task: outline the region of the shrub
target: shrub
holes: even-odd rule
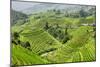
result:
[[[28,41],[26,42],[21,42],[21,46],[26,47],[24,48],[30,47],[30,43]]]
[[[12,38],[12,43],[16,45],[17,45],[16,40],[15,42]]]
[[[13,35],[14,39],[18,39],[19,35],[19,33],[18,32],[14,32]]]
[[[63,44],[67,42],[69,40],[69,36],[68,35],[64,37],[62,42]]]
[[[47,30],[48,30],[49,26],[47,21],[44,26],[44,29]]]

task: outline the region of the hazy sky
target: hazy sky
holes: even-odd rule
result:
[[[12,8],[19,11],[23,10],[36,5],[40,3],[34,3],[28,2],[24,2],[12,1]]]

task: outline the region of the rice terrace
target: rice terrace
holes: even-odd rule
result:
[[[69,63],[74,62],[86,62],[95,61],[96,59],[96,7],[92,5],[85,5],[65,4],[51,3],[33,2],[16,1],[12,1],[11,16],[11,57],[11,65],[14,66],[30,65],[47,64]]]

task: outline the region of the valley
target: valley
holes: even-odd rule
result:
[[[14,16],[13,17],[15,20],[11,23],[13,23],[11,27],[11,41],[12,49],[11,47],[12,59],[12,65],[19,66],[28,65],[47,64],[67,63],[74,62],[86,62],[95,61],[96,59],[96,37],[96,31],[95,10],[95,6],[91,6],[85,7],[87,6],[81,6],[85,8],[80,8],[80,7],[76,9],[74,8],[71,9],[71,8],[73,6],[75,5],[70,5],[71,7],[70,7],[67,7],[67,5],[60,6],[64,8],[62,9],[60,7],[56,9],[55,7],[56,5],[54,6],[54,8],[47,9],[53,4],[48,4],[48,5],[48,7],[47,7],[43,7],[47,4],[43,5],[40,7],[45,9],[45,11],[39,11],[41,12],[34,11],[35,8],[31,7],[33,11],[29,14],[20,12],[22,11],[18,11],[18,12],[13,14]],[[18,18],[14,15],[18,15],[17,16],[21,18]],[[66,6],[67,9],[64,9]],[[70,8],[70,9],[69,11],[68,8]],[[41,5],[37,6],[39,7]],[[77,6],[79,6],[78,4]],[[36,8],[38,9],[40,8]]]

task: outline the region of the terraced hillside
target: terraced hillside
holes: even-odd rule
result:
[[[12,25],[11,30],[11,34],[12,54],[12,59],[11,57],[12,62],[12,66],[28,65],[45,64],[60,63],[77,62],[83,62],[88,61],[88,62],[97,60],[96,59],[96,45],[95,41],[96,35],[95,14],[95,7],[93,6],[89,7],[84,6],[84,8],[80,8],[76,11],[75,11],[71,8],[69,8],[73,10],[71,12],[66,9],[54,9],[46,10],[42,12],[32,12],[34,13],[29,15],[24,19],[17,20],[16,24]],[[17,15],[20,16],[20,14]],[[17,18],[15,17],[14,17],[15,19]]]
[[[21,46],[17,45],[13,45],[12,48],[12,64],[15,65],[25,65],[38,64],[43,64],[50,63],[48,61],[43,59],[34,53],[29,51],[30,50],[26,49]]]
[[[38,54],[39,54],[43,53],[47,51],[51,51],[55,50],[62,45],[59,41],[58,41],[52,36],[47,32],[41,29],[36,29],[38,28],[30,30],[26,30],[20,33],[22,34],[19,36],[21,36],[20,39],[22,41],[29,41],[30,42],[32,51]]]
[[[63,44],[65,45],[60,47],[62,48],[60,48],[54,52],[48,53],[47,57],[49,61],[55,62],[56,63],[71,62],[75,62],[90,61],[95,61],[95,39],[94,41],[93,37],[90,37],[93,35],[93,31],[91,34],[92,28],[93,27],[88,27],[90,26],[86,27],[81,27],[75,31],[72,39],[65,44]],[[53,59],[54,58],[56,59]]]

